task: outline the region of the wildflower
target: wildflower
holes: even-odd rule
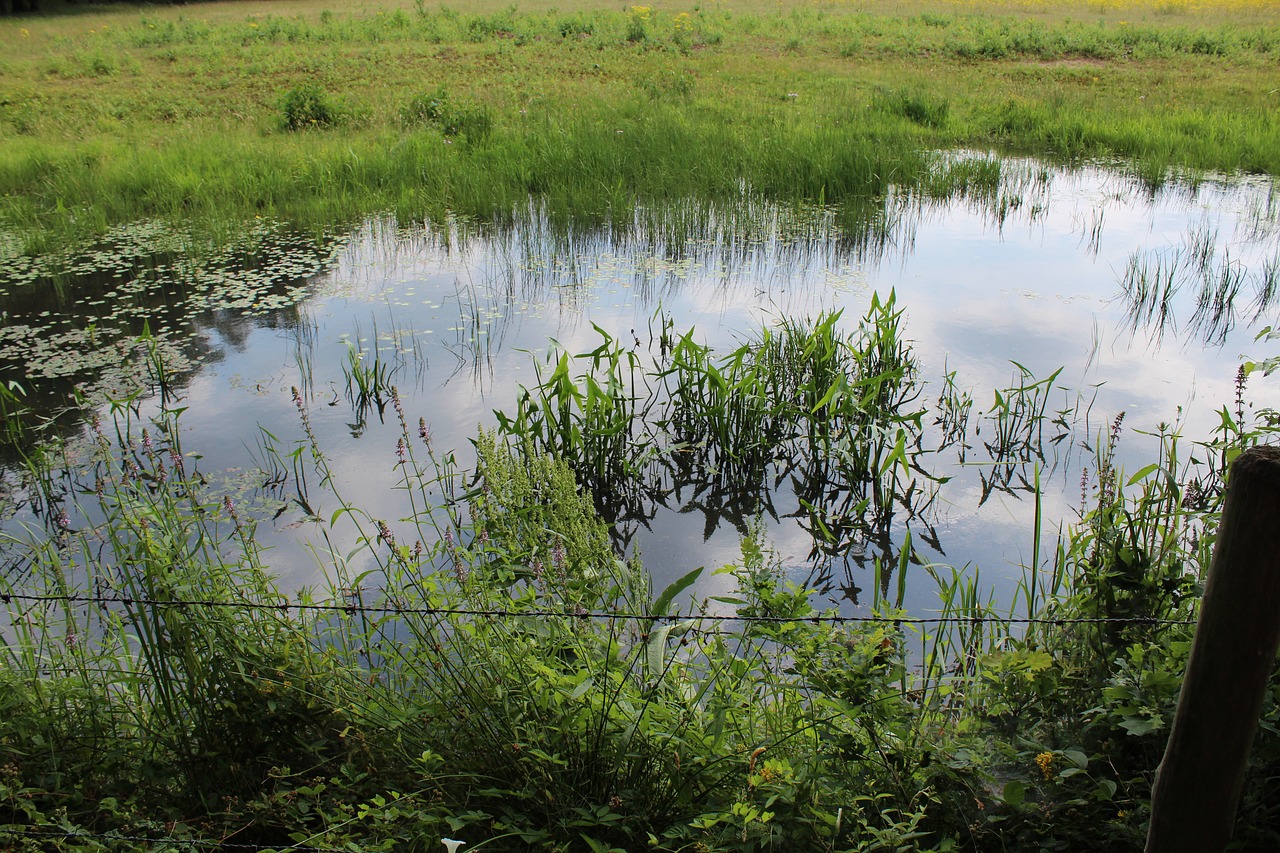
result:
[[[20,31],[22,37],[26,38],[30,36],[30,31],[26,28],[21,28]]]
[[[393,533],[385,521],[379,520],[376,524],[378,531],[378,537],[388,545],[393,548],[395,547],[395,539]]]
[[[1036,756],[1034,760],[1041,772],[1044,779],[1047,781],[1053,778],[1054,756],[1052,752],[1042,752]]]
[[[400,437],[397,442],[396,452],[398,461],[397,465],[404,465],[407,461],[407,448],[403,437]]]
[[[56,521],[58,528],[62,531],[67,531],[70,527],[70,520],[65,508],[59,509],[59,511]]]
[[[442,843],[449,853],[455,853],[460,847],[464,846],[466,842],[453,839],[446,838],[442,839]]]
[[[1242,426],[1244,418],[1244,393],[1247,382],[1248,374],[1243,364],[1238,367],[1235,382],[1235,396],[1237,420],[1237,426]]]
[[[391,389],[391,399],[400,423],[402,432],[406,434],[408,433],[406,418],[397,387],[393,386]]]
[[[759,747],[752,752],[749,757],[748,770],[748,775],[749,777],[755,774],[756,763],[759,756],[766,751],[766,747]]]
[[[1113,446],[1116,444],[1121,434],[1122,426],[1125,416],[1125,412],[1121,411],[1116,417],[1111,427],[1110,436],[1110,441]]]
[[[430,432],[424,418],[420,418],[418,428],[418,434],[420,439],[427,447],[429,451],[431,444],[430,437]]]
[[[148,430],[144,428],[142,431],[142,445],[145,451],[150,452],[153,450],[153,440],[151,435]]]

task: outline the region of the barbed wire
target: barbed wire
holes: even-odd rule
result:
[[[903,624],[926,625],[961,624],[1049,625],[1056,626],[1100,624],[1135,624],[1167,626],[1188,626],[1196,624],[1195,619],[1164,619],[1152,617],[1017,617],[994,614],[925,616],[816,614],[803,616],[698,613],[691,614],[579,609],[446,607],[290,601],[266,602],[232,601],[221,599],[154,599],[124,596],[13,593],[0,593],[0,603],[9,604],[14,602],[113,605],[128,607],[173,608],[200,607],[263,610],[356,614],[477,617],[492,618],[556,618],[582,620],[625,620],[654,623],[694,621],[719,623],[770,624],[808,623],[813,624]]]

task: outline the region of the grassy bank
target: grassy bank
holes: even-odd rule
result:
[[[1277,415],[1227,404],[1219,431],[1199,442],[1163,432],[1158,457],[1131,478],[1113,465],[1123,420],[1092,440],[1078,523],[1033,557],[1013,609],[1000,611],[983,598],[976,568],[927,567],[938,580],[940,623],[917,623],[879,596],[869,616],[852,621],[812,609],[809,591],[789,582],[759,530],[749,531],[715,598],[689,601],[684,594],[708,567],[655,591],[639,563],[620,561],[567,460],[535,449],[555,430],[606,451],[622,401],[569,374],[583,393],[578,401],[542,406],[550,427],[507,440],[477,435],[478,468],[466,476],[392,394],[388,415],[400,423],[399,445],[387,455],[403,480],[400,518],[379,519],[348,500],[297,394],[298,425],[270,451],[301,503],[340,507],[331,517],[310,519],[317,536],[341,523],[362,532],[354,551],[318,550],[326,582],[298,595],[276,589],[248,507],[209,485],[197,449],[182,446],[181,405],[142,420],[128,399],[92,427],[66,478],[33,468],[28,488],[45,528],[0,536],[4,572],[0,595],[0,844],[31,850],[240,849],[436,850],[446,836],[483,850],[628,851],[1138,849],[1146,830],[1151,782],[1173,711],[1222,496],[1224,463],[1242,447],[1274,437]],[[671,400],[690,429],[709,424],[718,460],[747,459],[763,416],[790,442],[832,444],[791,408],[772,419],[743,396],[716,401],[704,377],[738,362],[735,384],[787,378],[794,358],[808,362],[800,394],[818,394],[835,364],[852,371],[823,397],[837,411],[830,428],[852,432],[903,413],[906,364],[884,361],[893,319],[890,312],[854,336],[833,335],[830,322],[777,328],[756,360],[741,353],[705,359],[680,342]],[[1280,807],[1271,782],[1280,766],[1280,706],[1268,701],[1235,837],[1244,849],[1273,849],[1280,832]]]
[[[0,20],[0,129],[0,216],[8,227],[41,236],[95,232],[113,223],[157,216],[230,223],[258,214],[316,226],[389,209],[407,216],[444,207],[481,217],[503,212],[532,192],[589,218],[623,214],[636,198],[734,197],[746,189],[771,198],[837,202],[881,192],[888,183],[936,185],[948,179],[922,151],[959,147],[1023,151],[1061,158],[1118,157],[1157,181],[1171,168],[1277,173],[1280,136],[1276,118],[1280,26],[1261,4],[819,4],[790,8],[728,3],[612,9],[387,6],[340,14],[311,3],[216,3],[177,8],[110,8]]]

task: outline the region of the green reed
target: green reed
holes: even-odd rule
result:
[[[788,318],[724,354],[698,341],[694,329],[677,335],[666,318],[647,350],[637,341],[629,348],[597,328],[603,342],[594,350],[573,355],[556,348],[537,369],[538,383],[520,391],[514,414],[495,411],[500,432],[568,462],[614,519],[650,517],[654,504],[687,487],[743,522],[770,502],[770,490],[789,478],[823,538],[838,530],[835,549],[868,514],[886,520],[897,504],[914,514],[929,501],[920,482],[929,480],[917,460],[923,452],[923,409],[916,406],[920,390],[915,361],[903,331],[903,314],[892,293],[882,300],[877,294],[854,332],[840,330],[841,313],[825,313],[809,323]]]
[[[1255,322],[1275,305],[1277,261],[1274,257],[1252,264],[1233,256],[1229,249],[1220,252],[1217,232],[1207,229],[1193,229],[1183,238],[1182,245],[1146,254],[1137,251],[1130,256],[1120,281],[1127,303],[1128,320],[1132,328],[1150,330],[1159,339],[1168,331],[1177,331],[1180,325],[1208,344],[1220,344],[1241,318]],[[1194,302],[1188,313],[1179,314],[1178,295],[1188,290],[1192,291]],[[1247,314],[1242,309],[1240,297],[1247,289],[1253,292]]]
[[[384,360],[377,344],[375,334],[375,341],[370,354],[349,341],[346,361],[342,365],[347,397],[359,421],[363,422],[370,410],[375,407],[381,415],[390,399],[395,369],[388,361]]]

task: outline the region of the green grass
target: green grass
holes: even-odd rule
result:
[[[1118,157],[1158,180],[1170,169],[1280,172],[1274,65],[1280,50],[1280,25],[1243,7],[1207,14],[1151,14],[1129,21],[1107,11],[1067,18],[1032,7],[994,17],[965,5],[921,6],[908,16],[886,7],[806,6],[784,11],[717,4],[696,7],[611,10],[393,8],[344,14],[231,4],[95,11],[72,15],[0,20],[0,126],[9,138],[0,151],[0,221],[35,238],[99,232],[110,224],[157,216],[226,224],[259,214],[317,228],[388,209],[407,217],[446,207],[471,216],[501,214],[533,192],[577,216],[623,216],[635,199],[735,197],[743,188],[770,199],[832,202],[935,181],[936,165],[922,152],[957,147],[1031,152],[1057,158]]]
[[[346,499],[299,393],[297,432],[262,444],[318,530],[355,530],[354,550],[317,550],[326,576],[319,588],[288,596],[273,584],[251,511],[209,485],[197,453],[181,444],[181,407],[140,419],[132,397],[89,426],[74,473],[44,479],[43,528],[0,534],[0,687],[0,844],[36,846],[51,831],[65,850],[136,850],[138,838],[229,840],[249,845],[400,850],[408,837],[430,850],[446,835],[489,850],[842,850],[1136,849],[1144,836],[1152,778],[1177,698],[1190,630],[1178,622],[1194,616],[1214,537],[1227,463],[1245,446],[1275,439],[1277,413],[1246,411],[1243,375],[1233,410],[1224,407],[1219,431],[1199,442],[1161,431],[1156,459],[1130,477],[1114,465],[1123,419],[1091,441],[1078,522],[1033,552],[1017,602],[1006,611],[983,597],[978,570],[925,566],[939,582],[941,615],[963,621],[917,626],[877,595],[874,624],[837,624],[812,608],[809,590],[789,582],[756,523],[744,533],[740,559],[720,569],[714,600],[681,602],[701,568],[657,593],[638,562],[617,560],[606,528],[568,465],[522,441],[477,435],[477,471],[465,475],[392,395],[403,506],[396,519],[379,519]],[[859,420],[864,406],[910,407],[912,397],[878,371],[912,361],[888,303],[852,338],[833,334],[834,319],[764,333],[761,359],[808,363],[794,390],[804,405]],[[751,454],[759,413],[704,399],[718,375],[767,383],[769,373],[727,358],[687,352],[684,374],[698,419],[724,418],[725,458]],[[1280,805],[1268,781],[1280,766],[1280,704],[1267,702],[1236,840],[1248,849],[1271,849],[1280,835]],[[1046,416],[1040,383],[1024,375],[1003,397],[1029,436]],[[843,388],[824,371],[865,358],[857,388]],[[30,460],[35,478],[66,464],[62,446]],[[1015,625],[1024,616],[1068,620],[1067,624]],[[602,346],[600,371],[624,364]]]

